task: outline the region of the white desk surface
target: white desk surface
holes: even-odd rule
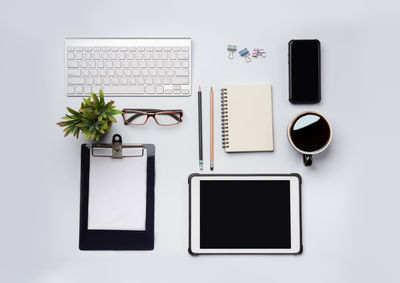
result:
[[[70,282],[355,282],[397,282],[400,229],[400,187],[398,181],[400,94],[399,90],[400,38],[398,34],[400,4],[396,1],[298,1],[294,0],[272,1],[70,1],[3,1],[0,5],[0,42],[1,114],[1,152],[0,245],[0,281],[41,283]],[[81,99],[64,97],[64,38],[69,36],[144,37],[191,37],[193,41],[193,91],[200,84],[205,91],[212,85],[216,91],[229,83],[271,83],[273,87],[273,101],[275,136],[275,152],[227,155],[220,147],[219,110],[216,116],[216,131],[215,173],[276,173],[299,172],[303,177],[303,219],[304,253],[300,256],[209,256],[191,257],[188,253],[188,174],[198,171],[197,118],[197,95],[186,98],[115,98],[117,107],[182,108],[185,112],[182,125],[172,128],[161,128],[152,123],[143,128],[125,127],[120,116],[111,131],[122,134],[124,141],[155,143],[156,150],[155,250],[150,252],[83,252],[78,249],[80,162],[80,145],[84,139],[64,138],[60,128],[55,124],[65,112],[65,106],[78,107]],[[295,106],[288,102],[287,42],[294,38],[318,38],[322,44],[322,103],[311,106]],[[294,115],[308,108],[326,115],[335,130],[330,149],[314,159],[316,164],[309,168],[303,167],[301,157],[289,145],[286,135],[287,124]],[[259,47],[268,51],[268,57],[247,64],[235,53],[235,60],[227,60],[226,45],[231,43],[250,48]],[[208,167],[208,125],[204,124],[204,150]],[[208,117],[208,92],[204,93],[204,117]]]

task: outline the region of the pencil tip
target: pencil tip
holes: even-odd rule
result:
[[[201,89],[199,85],[198,92],[201,92]]]
[[[210,92],[213,93],[213,88],[211,86]]]

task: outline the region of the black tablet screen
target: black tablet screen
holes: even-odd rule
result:
[[[286,248],[291,249],[290,203],[290,181],[284,180],[271,181],[261,180],[220,180],[216,181],[206,180],[200,180],[200,248],[219,249],[249,249],[272,248],[281,249]]]

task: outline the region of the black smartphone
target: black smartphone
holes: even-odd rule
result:
[[[320,41],[316,39],[302,39],[300,40],[291,40],[288,45],[289,49],[289,101],[294,104],[312,104],[320,102],[321,98],[321,94],[320,65],[321,65],[320,58]]]

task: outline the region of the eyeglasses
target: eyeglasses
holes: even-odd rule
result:
[[[124,121],[125,125],[143,125],[147,123],[149,117],[152,117],[158,125],[163,126],[171,126],[176,125],[182,122],[183,111],[178,109],[176,110],[147,109],[146,109],[123,109],[122,114]]]

